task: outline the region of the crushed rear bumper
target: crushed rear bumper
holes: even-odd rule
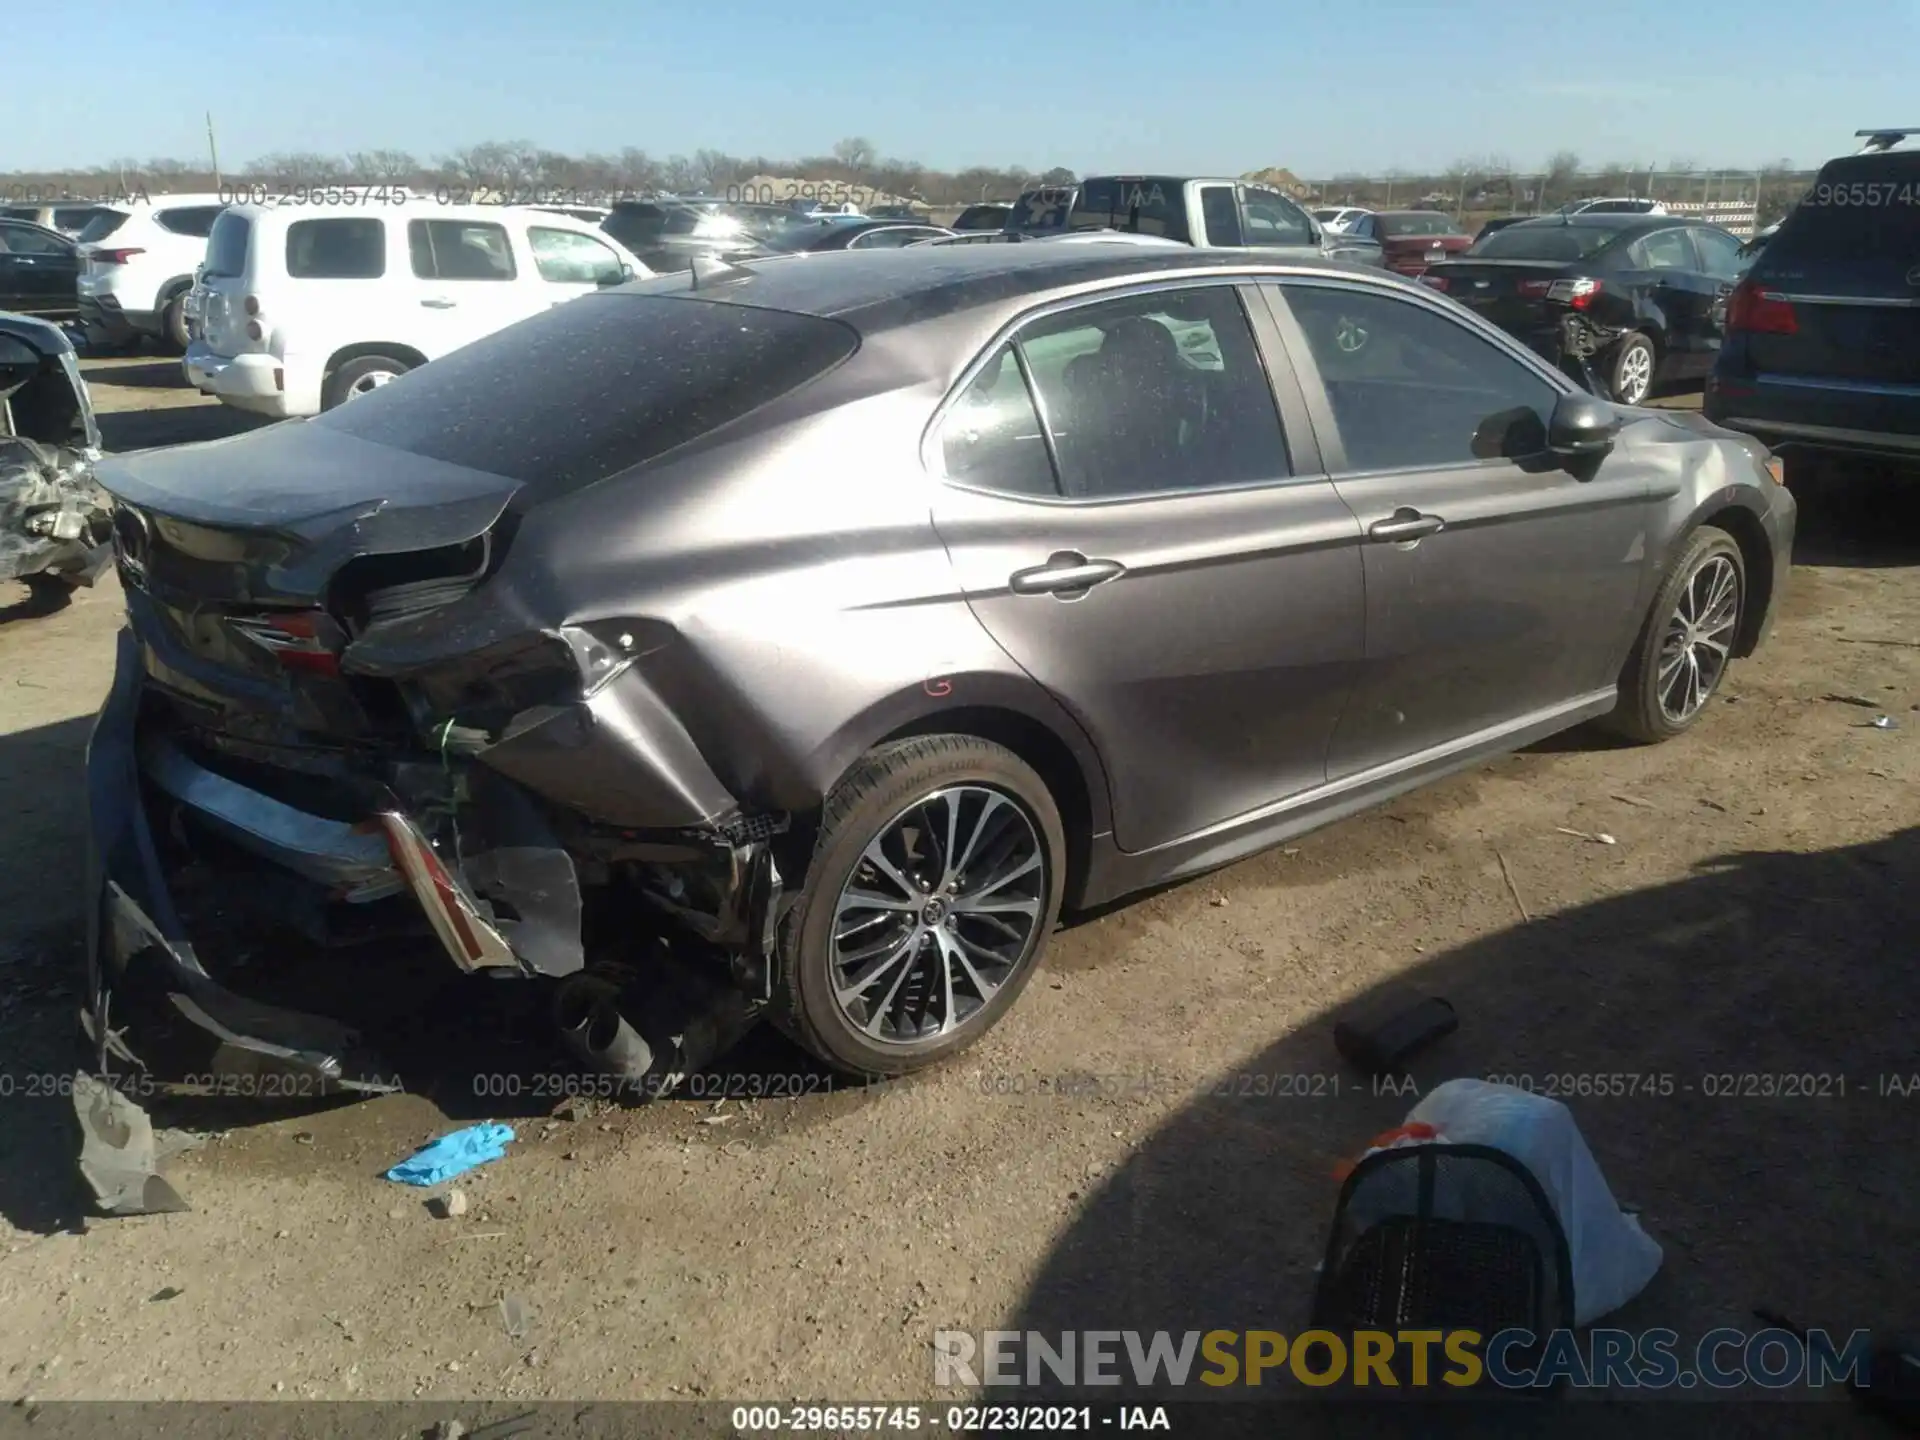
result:
[[[394,1070],[349,1023],[237,993],[218,954],[223,939],[177,897],[178,868],[169,857],[182,818],[221,855],[215,888],[238,907],[249,890],[265,889],[243,902],[369,915],[397,913],[461,971],[563,976],[582,968],[581,898],[573,861],[528,807],[515,812],[510,799],[495,807],[489,831],[503,842],[450,865],[423,826],[394,799],[356,823],[311,813],[203,766],[167,737],[140,731],[143,662],[134,632],[121,630],[113,689],[95,721],[86,762],[89,833],[89,920],[86,998],[82,1024],[104,1072],[114,1060],[171,1075],[279,1074],[300,1077],[296,1094],[393,1090],[400,1084]],[[475,873],[514,899],[511,921],[477,897],[468,880]]]

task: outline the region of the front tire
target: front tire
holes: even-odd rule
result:
[[[342,364],[327,377],[323,386],[322,409],[329,410],[360,394],[369,393],[405,373],[412,367],[405,361],[386,355],[360,356]]]
[[[1742,553],[1731,535],[1715,526],[1702,526],[1692,534],[1655,598],[1621,677],[1616,708],[1603,723],[1614,732],[1638,743],[1659,743],[1686,731],[1697,722],[1724,677],[1744,613],[1747,587]]]
[[[837,785],[823,808],[819,836],[801,897],[781,928],[778,990],[771,1013],[777,1025],[833,1068],[860,1076],[897,1076],[934,1064],[977,1040],[1010,1008],[1038,966],[1062,904],[1066,849],[1059,812],[1043,780],[1010,750],[976,737],[936,734],[876,748]]]

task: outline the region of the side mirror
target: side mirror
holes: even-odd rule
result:
[[[636,272],[632,266],[622,262],[616,271],[602,272],[597,282],[601,288],[607,288],[626,283],[636,277]]]
[[[1590,395],[1577,393],[1564,396],[1557,402],[1548,427],[1548,448],[1556,456],[1569,459],[1595,458],[1606,454],[1612,449],[1624,419],[1613,406]]]

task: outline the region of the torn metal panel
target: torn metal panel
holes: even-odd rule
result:
[[[109,561],[110,499],[95,483],[92,464],[99,456],[100,437],[89,394],[70,341],[54,326],[26,317],[0,314],[0,581],[49,574],[79,585],[91,585]]]

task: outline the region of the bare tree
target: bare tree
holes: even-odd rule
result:
[[[1553,154],[1541,179],[1537,204],[1543,209],[1573,199],[1581,164],[1579,156],[1571,150],[1562,150]]]
[[[412,182],[418,175],[421,167],[415,157],[404,151],[389,149],[350,152],[347,161],[351,176],[356,180],[392,183]]]
[[[297,186],[328,182],[342,178],[345,168],[339,158],[312,152],[277,152],[254,161],[247,172],[276,185]]]
[[[690,160],[684,156],[675,155],[668,158],[661,169],[660,182],[665,189],[674,193],[697,192],[699,185],[698,177]]]
[[[877,151],[870,141],[862,137],[854,137],[841,140],[833,148],[833,158],[850,171],[863,172],[871,168],[878,158]]]

